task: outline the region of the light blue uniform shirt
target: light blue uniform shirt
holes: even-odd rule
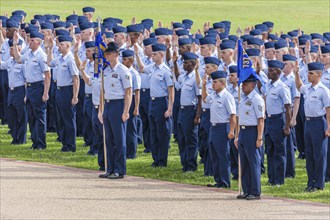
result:
[[[147,73],[139,71],[140,72],[141,80],[141,88],[144,89],[150,89],[150,77]],[[145,55],[142,59],[142,61],[144,65],[145,66],[147,66],[155,63],[153,61],[152,58],[149,58],[146,56]]]
[[[214,92],[212,86],[212,81],[211,77],[208,77],[206,84],[206,89],[208,94],[212,94]],[[202,108],[205,109],[210,109],[211,105],[209,102],[206,102],[202,101]],[[199,87],[202,87],[202,82],[201,80],[201,86]]]
[[[113,69],[112,69],[110,65],[105,68],[104,73],[104,81],[105,99],[116,100],[120,99],[124,99],[125,95],[125,89],[132,88],[132,76],[128,68],[126,67],[122,64],[118,62]]]
[[[101,81],[101,77],[97,78],[94,78],[94,76],[92,76],[89,83],[92,87],[92,99],[93,105],[97,105],[97,107],[100,103],[100,97]]]
[[[236,114],[236,109],[234,97],[225,89],[223,89],[220,93],[216,93],[215,91],[211,94],[209,94],[206,98],[206,102],[208,102],[211,104],[210,111],[210,121],[212,124],[217,123],[228,123],[230,119],[230,115],[232,114]]]
[[[168,96],[168,87],[173,86],[173,77],[170,68],[164,63],[163,63],[158,66],[155,64],[150,65],[145,67],[144,70],[145,73],[149,74],[150,80],[150,97],[164,97]]]
[[[183,68],[183,63],[184,61],[182,56],[180,54],[177,60],[177,62],[178,70],[180,75],[177,80],[174,81],[174,86],[177,91],[181,90],[182,85],[182,81],[178,81],[181,80],[183,79],[179,79],[182,74],[185,74],[185,70]],[[172,70],[173,68],[173,74],[174,72],[174,63],[171,59],[169,62],[169,65]]]
[[[299,99],[300,95],[300,92],[297,90],[295,82],[295,77],[292,71],[291,73],[286,76],[285,77],[284,72],[280,78],[283,83],[289,88],[291,97],[291,103],[293,107],[294,102],[294,98],[298,97]]]
[[[239,125],[248,126],[257,126],[259,117],[260,118],[264,118],[265,110],[265,104],[263,99],[254,89],[250,94],[246,95],[242,92],[241,99],[239,105],[239,109],[238,113],[239,119]]]
[[[238,86],[235,87],[235,89],[231,83],[228,87],[227,85],[227,88],[226,88],[230,94],[234,97],[236,109],[236,112],[238,112]]]
[[[10,51],[9,42],[8,44],[9,39],[7,37],[1,46],[1,60],[3,61],[7,61],[10,57]]]
[[[84,41],[80,46],[78,50],[78,55],[81,61],[82,62],[86,60],[87,59],[86,56],[86,47]]]
[[[141,78],[139,73],[138,73],[132,66],[129,70],[132,76],[132,89],[133,91],[140,90],[141,88]],[[135,95],[135,93],[132,94]]]
[[[187,75],[187,74],[182,75],[183,82],[182,85],[181,91],[180,104],[183,106],[197,105],[198,101],[197,96],[199,96],[201,95],[201,91],[199,88],[199,87],[196,82],[195,75],[195,70],[192,72]]]
[[[304,85],[309,84],[308,77],[308,67],[301,59],[299,62],[299,74],[302,81]]]
[[[260,77],[263,84],[263,85],[267,84],[268,80],[269,81],[268,77],[265,72],[261,71],[260,70],[259,75]],[[255,90],[259,95],[263,95],[262,94],[259,90],[257,85],[256,85]]]
[[[90,62],[90,60],[88,60],[86,66],[85,70],[86,74],[92,78],[94,75],[94,61]],[[86,82],[85,84],[85,94],[92,94],[92,86],[89,86]]]
[[[302,86],[300,89],[300,93],[304,94],[305,99],[304,108],[306,117],[316,117],[323,116],[327,113],[325,108],[330,107],[330,92],[328,88],[320,82],[317,85],[313,86],[311,84]]]
[[[324,70],[322,75],[321,80],[322,84],[325,85],[329,90],[330,88],[330,68],[326,69],[328,70]]]
[[[60,56],[55,60],[51,61],[51,66],[55,66],[56,64],[58,65],[57,70],[58,70],[57,75],[57,86],[61,87],[73,85],[73,76],[77,76],[79,75],[79,71],[77,67],[72,53],[70,52],[64,56]]]
[[[25,85],[24,69],[24,65],[22,64],[17,63],[13,57],[10,57],[7,61],[3,62],[1,62],[1,64],[0,68],[3,69],[7,69],[8,73],[9,87],[12,88],[13,88]]]
[[[31,48],[23,55],[21,56],[21,60],[25,66],[25,76],[26,80],[28,83],[32,83],[45,80],[44,79],[44,72],[49,71],[51,70],[47,64],[47,55],[43,52],[41,48],[39,47],[36,51],[32,52]]]
[[[273,115],[283,113],[285,112],[284,104],[290,104],[291,106],[291,97],[289,88],[279,79],[277,81],[272,84],[270,80],[266,85],[261,88],[262,92],[266,97],[266,101],[267,105],[266,106],[267,114]]]

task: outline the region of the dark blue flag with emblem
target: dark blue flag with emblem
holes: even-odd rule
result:
[[[237,57],[237,75],[239,79],[238,84],[239,85],[247,79],[248,79],[250,75],[252,75],[256,77],[259,81],[263,83],[262,79],[261,78],[256,72],[256,71],[253,67],[252,62],[247,54],[243,48],[241,40],[238,40],[237,42],[238,46]]]
[[[107,65],[109,64],[106,60],[104,56],[104,52],[106,49],[106,45],[103,41],[102,37],[102,33],[100,32],[98,32],[98,33],[95,40],[95,47],[96,45],[95,54],[95,60],[96,62],[94,72],[94,77],[98,78],[102,68],[104,68],[107,63]]]

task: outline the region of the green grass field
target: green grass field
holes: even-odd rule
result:
[[[91,1],[81,0],[13,0],[0,0],[0,4],[1,14],[8,13],[16,9],[24,9],[28,14],[28,22],[34,14],[57,14],[61,16],[62,20],[75,10],[78,14],[82,14],[81,8],[85,6],[92,6],[96,8],[95,14],[102,18],[109,17],[121,17],[124,21],[124,25],[129,24],[133,16],[136,16],[138,22],[148,17],[153,19],[158,22],[159,20],[163,21],[164,26],[169,26],[171,21],[180,21],[184,18],[189,18],[193,19],[195,23],[193,29],[201,28],[204,22],[210,21],[211,23],[224,20],[228,20],[232,21],[232,33],[234,33],[239,24],[242,27],[254,25],[267,20],[272,20],[275,24],[275,31],[279,32],[282,30],[286,32],[300,27],[308,33],[319,32],[330,32],[330,0],[325,0],[321,1],[291,0],[287,1],[257,0],[251,1],[239,0],[217,1],[189,0],[138,1],[140,0],[123,1],[105,1],[95,0]]]
[[[30,139],[27,144],[18,146],[16,145],[10,145],[11,137],[7,134],[8,130],[6,126],[0,126],[0,157],[11,158],[19,160],[40,162],[67,166],[98,170],[97,157],[87,156],[86,154],[89,148],[82,147],[83,143],[82,138],[77,138],[77,153],[64,153],[60,152],[61,147],[61,143],[55,141],[57,137],[55,133],[47,133],[47,150],[38,151],[29,149],[31,145]],[[149,166],[152,162],[151,155],[143,153],[144,147],[139,145],[137,158],[133,160],[127,160],[127,174],[130,175],[169,181],[174,182],[205,186],[209,183],[213,183],[213,178],[203,176],[203,165],[199,165],[197,172],[191,173],[182,173],[178,148],[177,144],[172,142],[168,160],[168,168],[153,168]],[[282,197],[326,203],[330,204],[330,184],[328,183],[323,191],[312,193],[304,193],[303,191],[306,187],[307,179],[305,167],[305,160],[297,160],[296,167],[296,178],[292,179],[286,179],[285,185],[278,187],[267,186],[266,184],[268,179],[266,174],[262,175],[262,194],[278,197]],[[232,187],[231,190],[238,190],[238,184],[236,180],[231,182]]]
[[[307,33],[330,31],[330,0],[320,1],[242,1],[201,1],[194,0],[184,1],[175,0],[159,1],[102,1],[96,0],[92,1],[54,0],[0,0],[0,10],[1,14],[18,9],[24,9],[28,14],[27,21],[31,19],[33,14],[59,14],[63,19],[74,10],[81,15],[81,8],[85,6],[92,6],[96,8],[96,14],[102,18],[109,17],[119,17],[124,19],[124,25],[130,24],[133,15],[139,21],[145,18],[153,18],[156,24],[160,19],[165,26],[169,26],[171,21],[180,21],[184,18],[194,19],[193,31],[200,29],[205,21],[215,22],[225,20],[232,21],[232,34],[239,25],[243,28],[248,25],[250,26],[268,20],[275,22],[274,32],[286,32],[299,27]],[[56,137],[53,133],[47,134],[47,151],[38,151],[28,150],[32,142],[19,146],[10,146],[11,138],[7,133],[8,129],[4,126],[0,126],[0,157],[12,158],[21,160],[42,162],[89,169],[97,169],[97,158],[85,155],[88,149],[82,147],[83,142],[81,138],[77,138],[77,153],[60,153],[61,144],[55,141]],[[138,150],[138,159],[127,161],[127,174],[132,175],[176,182],[203,185],[214,182],[212,178],[203,176],[203,168],[200,164],[198,171],[194,173],[182,173],[177,144],[172,143],[169,155],[168,168],[162,169],[149,167],[152,161],[150,154],[144,154],[141,145]],[[305,166],[305,161],[297,160],[296,169],[297,175],[296,179],[287,179],[285,185],[279,188],[266,185],[268,176],[262,175],[262,193],[268,195],[320,202],[330,204],[330,187],[327,183],[324,191],[311,194],[302,192],[306,186],[307,180]],[[232,190],[237,190],[237,183],[235,180],[232,184]]]

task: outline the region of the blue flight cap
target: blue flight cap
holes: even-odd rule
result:
[[[122,24],[123,22],[123,20],[119,18],[115,18],[116,23],[118,24]]]
[[[186,29],[188,25],[189,29],[190,29],[193,24],[193,21],[190,19],[183,19],[182,22],[186,27]]]
[[[306,44],[309,39],[307,38],[298,38],[299,46],[302,46]]]
[[[124,50],[122,53],[122,56],[123,58],[128,57],[134,57],[134,51],[129,49],[126,49],[128,50]]]
[[[45,21],[48,19],[43,15],[34,15],[34,19],[41,20],[41,21]]]
[[[81,30],[82,31],[87,29],[94,28],[94,24],[91,22],[83,22],[85,23],[81,23],[79,26]]]
[[[229,34],[228,39],[236,43],[238,41],[238,37],[235,35],[230,35]]]
[[[113,32],[104,32],[104,33],[107,39],[108,38],[114,38],[114,36]]]
[[[216,39],[211,37],[203,37],[205,38],[201,38],[199,39],[200,45],[204,45],[209,44],[216,45]]]
[[[19,23],[14,20],[10,19],[9,19],[7,20],[6,21],[6,27],[9,28],[18,28],[19,27]]]
[[[60,30],[55,30],[56,37],[57,36],[70,36],[70,35],[69,31],[62,29],[58,29]]]
[[[268,32],[268,28],[266,24],[257,24],[256,26],[255,24],[255,29],[258,29],[262,31],[260,32]]]
[[[44,22],[46,23],[41,23],[41,25],[40,25],[42,30],[47,29],[53,30],[53,24],[48,22]]]
[[[250,35],[254,36],[261,35],[262,35],[262,31],[259,29],[254,29],[250,31]]]
[[[204,59],[205,65],[208,64],[214,64],[218,66],[220,65],[220,60],[218,58],[214,57],[205,57]]]
[[[254,37],[248,34],[244,35],[243,35],[240,37],[244,43],[245,42],[249,39],[252,38],[254,38]]]
[[[60,20],[60,16],[59,15],[55,15],[54,13],[53,17],[54,15],[54,20]]]
[[[283,61],[296,61],[296,57],[292,55],[288,54],[283,54],[282,59],[283,57]]]
[[[88,21],[87,17],[82,15],[83,16],[78,16],[78,23],[81,23],[88,22]]]
[[[36,25],[38,21],[40,23],[41,23],[43,22],[36,19],[31,19],[30,22],[32,25]]]
[[[30,38],[38,38],[43,40],[44,39],[44,35],[41,33],[37,31],[31,31],[30,34]]]
[[[157,44],[157,39],[155,38],[147,38],[143,40],[143,44],[144,46],[148,46],[153,44]]]
[[[95,41],[88,41],[86,42],[85,43],[85,47],[87,48],[91,48],[95,47]]]
[[[203,38],[203,35],[199,34],[195,34],[195,39],[199,39]]]
[[[147,18],[145,20],[144,18],[141,22],[141,23],[145,23],[145,22],[149,23],[153,23],[153,19]]]
[[[289,44],[289,48],[294,48],[295,47],[295,43],[290,41]]]
[[[67,26],[68,24],[70,28],[71,24],[74,26],[78,26],[78,21],[76,20],[69,20],[65,23],[67,23]]]
[[[153,33],[150,33],[149,37],[152,38],[156,38],[155,32],[151,32]]]
[[[224,23],[220,22],[217,22],[213,24],[213,28],[216,29],[221,28],[225,29],[226,27]]]
[[[226,39],[228,39],[228,34],[229,36],[228,32],[221,32],[223,33],[219,33],[219,36],[221,40]]]
[[[284,40],[288,38],[288,39],[292,40],[292,37],[290,35],[286,34],[281,34],[280,38],[284,39]]]
[[[13,39],[9,39],[11,40],[8,40],[8,43],[11,48],[13,45],[14,40]],[[17,45],[22,45],[23,41],[20,39],[19,38]]]
[[[218,71],[220,70],[213,72],[212,71],[211,76],[212,80],[220,79],[221,78],[226,78],[227,76],[227,72],[225,71]]]
[[[223,50],[230,49],[234,50],[236,46],[236,43],[230,40],[223,42],[220,44],[220,49]]]
[[[268,34],[268,39],[271,39],[273,41],[278,41],[279,39],[279,37],[274,34]]]
[[[109,42],[111,43],[108,43],[107,48],[105,52],[118,52],[119,51],[119,47],[117,43],[113,42]]]
[[[118,25],[116,23],[106,22],[107,23],[103,23],[102,26],[104,29],[108,29],[110,31],[115,27]]]
[[[170,30],[166,28],[158,28],[156,29],[155,30],[155,34],[156,36],[165,35],[171,35],[171,30]]]
[[[75,34],[81,34],[81,29],[77,27],[75,29]]]
[[[180,37],[181,36],[189,36],[189,31],[186,29],[180,29],[176,31],[176,35]]]
[[[288,35],[292,37],[298,37],[298,31],[294,30],[289,32],[288,31]]]
[[[73,40],[73,38],[69,36],[62,35],[58,37],[58,41],[61,42],[72,42]]]
[[[23,15],[25,18],[27,14],[22,10],[16,10],[12,12],[12,15]]]
[[[264,43],[263,42],[261,39],[252,37],[253,38],[248,38],[247,40],[247,44],[250,45],[256,45],[260,46]]]
[[[314,39],[322,39],[320,40],[324,41],[324,38],[321,34],[317,33],[314,33],[310,34],[311,38]]]
[[[46,14],[44,15],[48,21],[55,20],[55,16],[51,14]]]
[[[107,22],[112,23],[117,23],[117,22],[116,18],[110,17],[105,18],[103,19],[103,23],[109,23]]]
[[[188,44],[192,44],[192,40],[188,38],[179,38],[178,40],[179,46],[188,45]]]
[[[166,45],[162,44],[160,44],[156,43],[158,44],[153,44],[152,47],[152,51],[155,52],[161,51],[165,52],[167,48]]]
[[[275,50],[275,43],[273,42],[266,42],[264,45],[266,50],[267,49],[274,48]]]
[[[310,53],[318,53],[319,47],[316,45],[312,45],[310,48]]]
[[[112,29],[114,34],[119,33],[127,33],[127,29],[125,27],[121,26],[117,26]]]
[[[23,17],[22,15],[14,15],[9,18],[16,21],[19,23],[22,21]]]
[[[259,57],[260,55],[260,50],[255,48],[250,48],[252,49],[246,49],[245,52],[247,53],[249,57],[254,57],[255,56]]]
[[[184,24],[183,24],[179,22],[174,22],[173,25],[173,29],[180,28],[185,29],[185,28]]]
[[[197,60],[199,58],[198,55],[194,54],[196,53],[189,52],[185,52],[182,56],[185,61],[190,60]]]
[[[59,28],[65,28],[66,26],[66,22],[61,21],[57,21],[53,23],[54,29]]]
[[[142,25],[140,24],[132,24],[134,25],[129,25],[126,27],[127,31],[127,33],[132,33],[136,32],[140,33],[142,29]]]
[[[258,81],[258,80],[252,73],[247,79],[243,81],[243,83],[254,82]]]
[[[153,27],[153,23],[145,22],[140,23],[142,24],[144,30],[145,29],[149,30]]]
[[[96,10],[92,7],[85,7],[83,8],[82,9],[83,13],[89,12],[93,12]]]
[[[20,23],[20,28],[22,29],[26,29],[24,28],[27,27],[27,23],[22,23],[21,25]]]
[[[306,34],[304,34],[300,36],[299,35],[298,39],[301,38],[306,38],[310,40],[312,40],[311,36]]]
[[[207,35],[212,34],[218,34],[218,31],[217,31],[213,29],[210,29],[204,33]]]
[[[78,21],[78,15],[74,14],[73,14],[71,15],[70,15],[66,17],[66,21],[70,20],[74,20]]]
[[[324,54],[330,53],[330,46],[328,45],[326,46],[321,46],[321,53]]]
[[[274,27],[274,23],[270,21],[266,21],[262,23],[266,25],[267,25],[268,28],[273,28]]]
[[[192,42],[198,45],[200,45],[199,39],[195,38],[191,38]]]
[[[308,63],[308,70],[311,71],[323,71],[324,69],[324,65],[322,63],[318,62],[310,62],[312,63]]]
[[[276,68],[283,69],[284,65],[283,62],[276,60],[268,60],[268,67],[271,68]]]
[[[93,24],[93,28],[97,28],[98,26],[98,22],[92,22]]]
[[[323,32],[323,37],[329,41],[330,41],[330,32],[325,32],[324,34]]]
[[[29,34],[33,31],[34,31],[38,32],[39,30],[38,26],[30,25],[26,27],[25,30],[26,33]]]
[[[233,65],[229,67],[229,72],[232,73],[237,73],[238,69],[237,65]]]
[[[231,25],[231,22],[226,20],[220,22],[224,24],[226,28],[230,29]]]
[[[286,41],[284,40],[280,40],[276,42],[275,45],[275,49],[278,50],[279,49],[288,47],[288,45]]]

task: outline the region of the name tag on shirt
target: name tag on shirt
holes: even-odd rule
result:
[[[118,74],[112,74],[112,78],[118,78]]]
[[[252,102],[249,100],[245,102],[245,105],[250,106],[252,105]]]

